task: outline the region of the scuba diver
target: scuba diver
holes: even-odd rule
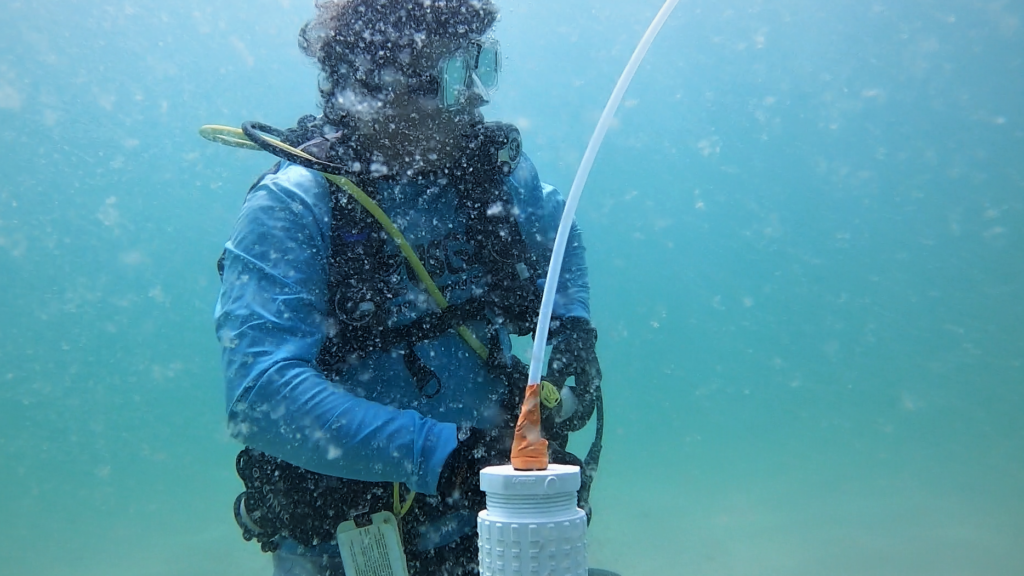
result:
[[[275,576],[344,575],[336,533],[342,523],[366,524],[369,515],[386,510],[396,517],[409,575],[477,575],[476,515],[485,505],[478,474],[485,466],[508,463],[513,430],[527,380],[527,367],[511,352],[511,337],[530,334],[535,325],[545,270],[564,203],[557,189],[541,182],[514,125],[484,121],[480,110],[497,86],[501,62],[499,46],[488,34],[498,15],[491,0],[435,0],[429,3],[394,0],[324,0],[299,35],[300,48],[319,64],[322,116],[304,116],[287,131],[252,122],[242,125],[248,139],[283,159],[252,185],[217,266],[223,281],[215,313],[225,379],[230,434],[245,445],[235,463],[246,490],[235,500],[234,513],[244,537],[272,553]],[[588,274],[580,231],[573,224],[554,309],[542,424],[552,462],[582,466],[579,506],[590,516],[589,492],[600,451],[600,432],[584,461],[566,450],[567,437],[598,415],[599,432],[603,425],[596,332],[590,321]],[[377,211],[354,199],[352,189],[364,192]]]

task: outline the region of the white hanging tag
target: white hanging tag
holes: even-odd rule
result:
[[[352,521],[342,523],[337,529],[337,542],[341,555],[346,576],[408,576],[408,569],[395,515],[389,512],[380,512],[371,515],[372,524],[360,528]]]

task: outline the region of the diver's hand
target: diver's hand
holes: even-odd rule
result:
[[[578,466],[583,472],[584,468],[584,462],[577,456],[553,442],[549,442],[548,447],[548,453],[549,463],[556,464]]]
[[[578,407],[570,414],[559,418],[559,422],[565,419],[564,426],[570,431],[580,430],[588,422],[594,410],[596,395],[602,380],[602,372],[596,352],[597,332],[588,319],[577,317],[553,318],[552,325],[553,346],[549,361],[548,379],[561,385],[570,377],[575,377],[575,397],[579,402]]]
[[[510,463],[512,437],[509,431],[504,429],[486,430],[474,427],[460,430],[458,446],[449,455],[442,469],[438,482],[437,493],[445,498],[456,499],[479,492],[479,473],[485,467]]]

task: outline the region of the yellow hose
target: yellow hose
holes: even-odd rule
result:
[[[320,172],[323,176],[349,193],[362,206],[374,216],[397,245],[412,267],[417,277],[424,285],[428,293],[441,310],[447,309],[448,304],[413,249],[401,232],[373,199],[351,181],[341,176]],[[239,148],[260,150],[261,148],[249,140],[240,129],[216,125],[205,125],[198,130],[201,136],[213,142]],[[472,333],[466,326],[460,325],[456,330],[468,345],[484,360],[488,357],[488,349]],[[317,159],[278,140],[267,138],[267,142],[288,152],[313,161]]]
[[[400,519],[406,514],[411,507],[417,493],[415,491],[411,491],[405,503],[402,503],[400,499],[400,483],[394,481],[393,486],[393,511],[396,518]]]
[[[251,142],[240,129],[231,127],[216,125],[205,125],[200,128],[199,133],[202,137],[212,142],[234,147],[252,150],[262,150],[259,146]]]

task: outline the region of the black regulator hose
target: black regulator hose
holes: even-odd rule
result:
[[[247,138],[263,150],[281,159],[318,172],[344,177],[351,172],[343,166],[297,154],[277,141],[269,138],[263,134],[268,134],[280,140],[287,136],[284,131],[263,123],[254,121],[248,121],[241,124],[241,129]]]

